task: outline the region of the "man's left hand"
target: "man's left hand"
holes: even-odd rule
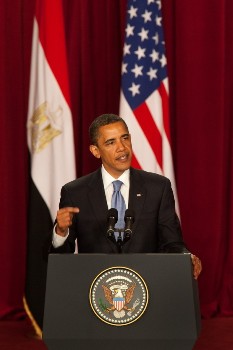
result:
[[[197,279],[200,274],[202,270],[202,264],[200,259],[196,256],[192,254],[191,253],[191,258],[193,266],[193,274],[195,279]]]

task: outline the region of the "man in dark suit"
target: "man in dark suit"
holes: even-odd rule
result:
[[[173,253],[183,253],[188,252],[183,241],[179,220],[175,211],[175,204],[170,181],[163,176],[131,168],[132,149],[131,138],[125,121],[116,115],[110,114],[104,114],[94,120],[89,130],[91,144],[90,149],[91,153],[102,161],[102,167],[96,171],[71,182],[62,187],[61,193],[60,208],[57,213],[56,224],[54,228],[51,252],[64,253],[73,253],[75,249],[75,239],[77,239],[79,253],[118,253],[118,247],[114,239],[110,240],[107,236],[107,217],[108,211],[111,207],[111,199],[113,192],[113,186],[112,182],[116,179],[122,181],[121,191],[127,208],[133,209],[135,220],[132,227],[133,232],[130,239],[122,245],[122,253],[154,253],[158,252]],[[197,278],[201,271],[201,262],[196,256],[191,254],[194,270],[194,277]]]

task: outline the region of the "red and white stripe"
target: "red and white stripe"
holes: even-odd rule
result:
[[[115,298],[117,299],[113,299],[113,303],[115,308],[116,308],[116,310],[120,312],[124,307],[125,303],[125,299],[121,298],[123,299]]]

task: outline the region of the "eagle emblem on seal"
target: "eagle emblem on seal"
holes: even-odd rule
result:
[[[112,311],[115,317],[120,318],[125,316],[125,311],[129,311],[131,314],[135,309],[138,304],[139,304],[139,300],[136,300],[134,304],[133,303],[133,307],[129,308],[128,305],[131,301],[133,297],[134,290],[136,286],[136,284],[134,284],[128,287],[126,284],[122,284],[124,285],[114,285],[109,288],[107,286],[103,285],[102,286],[106,300],[108,301],[111,306],[106,308],[105,310],[106,312],[110,312]]]

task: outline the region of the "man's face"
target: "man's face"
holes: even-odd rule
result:
[[[103,164],[105,168],[114,178],[118,178],[122,173],[130,167],[132,155],[132,149],[131,138],[123,122],[117,122],[99,128],[99,136],[97,142],[97,146],[93,145],[90,146],[90,150],[96,158],[101,158]]]

